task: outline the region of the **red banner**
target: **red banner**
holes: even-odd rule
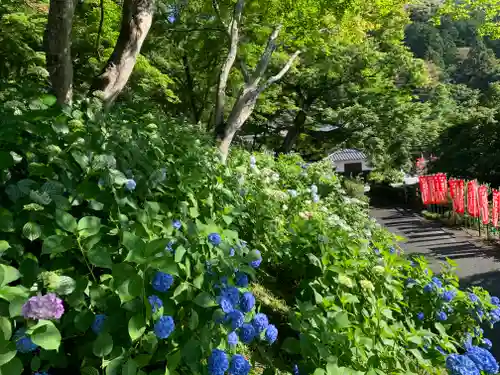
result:
[[[426,205],[430,204],[430,198],[431,200],[430,193],[430,188],[429,184],[430,176],[419,176],[419,183],[421,196],[423,204]]]
[[[495,228],[498,227],[498,223],[500,206],[500,193],[498,190],[494,189],[492,191],[493,195],[492,208],[492,224]]]
[[[438,204],[442,204],[447,203],[447,195],[448,191],[447,186],[447,179],[445,174],[444,173],[440,173],[435,176],[435,186],[436,190],[435,195],[435,203]]]
[[[488,224],[489,222],[489,214],[488,193],[488,188],[486,185],[483,185],[479,186],[478,191],[479,206],[482,222],[484,224]]]
[[[478,195],[478,189],[477,184],[475,180],[467,182],[467,211],[470,216],[475,217],[479,217],[479,206],[477,201]]]
[[[449,185],[450,195],[452,199],[453,207],[454,211],[459,214],[464,214],[465,209],[464,196],[464,180],[451,179],[448,181]]]

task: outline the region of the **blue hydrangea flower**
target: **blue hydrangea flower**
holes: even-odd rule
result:
[[[259,334],[267,328],[269,324],[268,319],[266,315],[262,313],[257,313],[254,317],[252,321],[252,325],[253,325],[257,333]]]
[[[174,220],[172,223],[173,228],[177,229],[178,231],[182,226],[182,225],[180,221],[178,220]]]
[[[221,243],[221,236],[217,233],[212,233],[208,235],[208,240],[212,245],[217,246]]]
[[[171,253],[175,252],[174,251],[173,246],[175,243],[175,242],[176,241],[172,240],[168,242],[165,248],[165,251]]]
[[[450,290],[446,291],[442,294],[442,298],[444,302],[451,302],[455,296],[456,294],[457,293],[453,290]]]
[[[435,286],[435,284],[433,283],[428,283],[428,284],[424,286],[423,291],[426,293],[430,293],[434,290]]]
[[[243,312],[246,313],[251,311],[255,305],[255,298],[251,292],[244,292],[242,296],[240,303],[240,307]]]
[[[479,319],[483,319],[482,318],[484,315],[484,311],[481,309],[477,309],[479,310],[476,310],[477,315]]]
[[[229,375],[246,375],[249,373],[251,366],[247,360],[241,355],[239,354],[235,354],[231,359],[229,370]]]
[[[174,330],[175,328],[175,324],[173,318],[170,316],[163,316],[158,319],[154,326],[154,332],[156,336],[160,339],[165,339],[169,337]]]
[[[497,374],[499,369],[498,364],[492,354],[486,349],[475,346],[467,351],[465,355],[471,359],[475,364],[477,368],[481,371],[483,371],[487,374]]]
[[[472,336],[468,332],[465,336],[463,346],[465,349],[466,350],[467,350],[471,349],[473,345],[472,344]]]
[[[92,331],[96,334],[99,334],[103,329],[107,316],[104,314],[100,314],[96,315],[93,322],[91,326]]]
[[[415,267],[416,265],[416,263],[412,260],[410,260],[410,265],[411,267]]]
[[[256,164],[256,159],[254,155],[251,155],[250,158],[250,164],[251,166],[255,166]]]
[[[131,191],[135,190],[137,184],[136,184],[135,180],[131,179],[127,179],[125,183],[125,187],[127,191]]]
[[[396,250],[392,245],[389,250],[390,254],[395,254],[396,252]]]
[[[373,250],[376,255],[380,255],[380,250],[377,248],[375,246]]]
[[[236,280],[236,285],[239,287],[245,288],[248,286],[249,280],[248,282],[248,277],[245,273],[241,272],[237,272],[235,276]]]
[[[148,300],[151,306],[152,310],[153,314],[154,313],[163,306],[163,302],[162,301],[159,297],[155,295],[152,295],[148,297]]]
[[[152,281],[152,285],[153,289],[159,292],[165,292],[169,290],[169,289],[172,285],[174,280],[172,275],[168,274],[158,271],[154,276]]]
[[[436,277],[432,277],[432,282],[437,286],[435,287],[441,288],[443,285],[441,280],[440,279]]]
[[[485,348],[489,350],[490,348],[491,350],[492,344],[491,340],[487,339],[489,338],[484,338],[483,337],[482,344]]]
[[[231,326],[232,330],[235,330],[243,325],[244,321],[244,316],[242,312],[238,310],[234,310],[228,314],[228,317],[231,323]]]
[[[440,321],[446,321],[447,319],[447,314],[443,311],[441,311],[437,313],[437,319]]]
[[[294,364],[293,369],[292,367],[292,371],[293,375],[300,375],[299,369],[297,365],[298,364]]]
[[[471,302],[475,303],[480,299],[473,293],[471,292],[467,295],[469,295],[469,300],[470,298]]]
[[[221,286],[224,288],[227,287],[228,281],[228,277],[226,276],[222,276],[220,279]]]
[[[446,366],[449,371],[450,375],[480,375],[479,369],[477,367],[471,359],[464,355],[454,354],[449,354],[446,359]]]
[[[224,288],[221,292],[221,297],[225,297],[226,298],[231,302],[233,306],[237,306],[239,304],[240,298],[240,293],[238,289],[238,288],[231,286],[230,287]]]
[[[256,250],[256,252],[259,256],[260,258],[256,260],[250,262],[250,266],[254,268],[258,268],[260,265],[262,261],[262,259],[261,254],[259,250]]]
[[[500,308],[495,309],[490,312],[490,318],[493,325],[499,321],[500,321]]]
[[[288,194],[293,198],[297,197],[297,191],[292,189],[290,190],[288,190]]]
[[[424,320],[425,316],[426,315],[422,312],[419,312],[417,315],[417,319],[421,321]]]
[[[276,340],[278,335],[278,331],[276,327],[272,324],[269,324],[267,328],[265,333],[265,337],[266,341],[270,344],[273,344]]]
[[[241,327],[239,331],[239,336],[241,340],[244,344],[250,344],[256,335],[256,333],[255,328],[250,324],[246,323],[241,326]]]
[[[229,299],[225,297],[221,297],[218,302],[220,306],[225,313],[229,313],[233,311],[234,311],[234,307],[230,300]]]
[[[500,306],[500,299],[498,297],[494,296],[492,296],[491,299],[491,303],[497,306]]]
[[[229,361],[225,352],[219,349],[214,349],[208,359],[208,370],[209,374],[214,375],[222,375],[226,372],[229,367]]]
[[[239,340],[237,333],[233,331],[234,332],[230,332],[227,337],[227,341],[230,346],[236,346]]]
[[[231,258],[232,257],[235,255],[235,250],[234,248],[230,248],[229,254]]]
[[[318,203],[320,201],[320,197],[316,194],[314,194],[313,193],[312,198],[313,203]]]
[[[25,332],[27,331],[23,328],[22,328],[18,330],[17,330],[13,336],[15,343],[17,351],[21,353],[27,353],[35,351],[38,347],[38,345],[34,344],[31,339],[30,337],[26,336]]]
[[[314,184],[312,184],[310,188],[311,193],[316,194],[317,194],[318,190],[317,186]]]

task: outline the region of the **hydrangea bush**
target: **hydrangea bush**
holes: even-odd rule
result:
[[[90,99],[83,110],[59,112],[51,109],[11,117],[0,130],[0,316],[3,351],[0,360],[0,372],[14,375],[26,372],[54,375],[71,372],[85,374],[185,374],[238,375],[289,372],[295,374],[410,374],[435,373],[437,369],[495,371],[495,362],[487,355],[488,343],[478,326],[500,321],[499,300],[480,289],[461,291],[450,267],[438,276],[431,273],[422,259],[407,260],[394,243],[394,238],[368,218],[366,202],[346,196],[339,178],[328,163],[305,164],[296,154],[276,158],[234,149],[228,166],[221,165],[215,151],[191,124],[176,124],[158,114],[142,114],[118,108],[103,122],[95,114],[100,102]],[[253,289],[258,282],[284,300],[291,314],[278,316],[261,305]]]

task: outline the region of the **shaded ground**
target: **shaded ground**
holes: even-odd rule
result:
[[[483,243],[480,239],[473,237],[463,231],[443,227],[440,223],[428,221],[418,215],[412,209],[382,207],[384,208],[372,208],[371,214],[377,221],[391,232],[406,238],[408,240],[400,244],[407,254],[421,254],[427,258],[433,270],[439,272],[440,268],[440,262],[450,258],[458,264],[457,274],[463,287],[467,287],[472,285],[481,286],[488,290],[490,294],[500,296],[500,249]],[[500,325],[492,331],[485,334],[494,342],[493,351],[496,358],[500,360]]]

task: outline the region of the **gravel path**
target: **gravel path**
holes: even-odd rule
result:
[[[439,272],[441,262],[449,258],[457,263],[457,274],[463,287],[475,285],[484,287],[493,295],[500,296],[500,249],[484,244],[479,240],[460,230],[447,228],[439,223],[427,220],[418,215],[414,211],[398,208],[371,208],[371,214],[380,224],[393,233],[406,238],[406,242],[401,242],[401,246],[407,254],[420,254],[427,258],[433,271]],[[498,324],[493,331],[484,333],[494,342],[493,351],[496,358],[500,361],[500,327]]]

